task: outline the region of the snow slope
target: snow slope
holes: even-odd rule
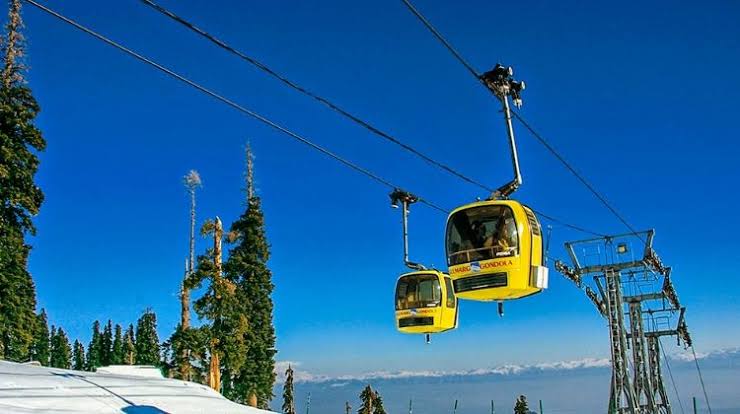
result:
[[[139,414],[174,413],[225,413],[268,414],[272,412],[256,409],[231,402],[206,386],[194,383],[157,377],[148,372],[143,375],[123,375],[119,373],[94,373],[59,369],[0,361],[0,413],[51,413],[55,414],[88,413],[116,413]],[[136,369],[132,367],[128,372],[135,373]]]

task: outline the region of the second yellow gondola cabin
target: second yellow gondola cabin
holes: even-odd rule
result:
[[[544,257],[541,227],[533,211],[519,202],[512,200],[488,200],[475,202],[456,209],[448,216],[446,238],[446,245],[449,273],[453,281],[455,293],[459,298],[480,301],[501,301],[521,298],[538,293],[548,285],[548,270],[544,265]]]
[[[458,304],[453,289],[451,278],[442,272],[430,269],[407,273],[400,276],[396,284],[395,305],[397,326],[398,330],[404,333],[425,334],[439,333],[457,328],[457,316]]]

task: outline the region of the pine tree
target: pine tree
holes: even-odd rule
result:
[[[135,344],[135,363],[138,365],[158,365],[160,362],[160,348],[158,336],[156,329],[157,328],[156,315],[151,309],[147,309],[137,321]]]
[[[226,380],[226,384],[231,384],[232,379],[239,371],[244,362],[247,351],[245,337],[247,330],[247,320],[242,311],[243,307],[237,300],[235,284],[224,277],[222,269],[222,255],[221,246],[223,235],[223,228],[220,220],[217,216],[215,221],[207,221],[203,226],[201,233],[207,235],[212,234],[214,239],[214,247],[208,250],[206,255],[199,256],[196,270],[187,281],[187,286],[191,288],[199,287],[203,282],[207,281],[208,285],[203,295],[194,304],[194,308],[200,317],[210,321],[209,331],[210,335],[208,346],[210,359],[209,379],[208,383],[213,389],[221,391],[222,379]]]
[[[360,395],[361,405],[358,410],[358,414],[386,414],[383,404],[382,398],[378,392],[372,389],[370,385],[367,385],[363,390]]]
[[[361,405],[357,412],[360,414],[373,414],[375,398],[375,394],[370,385],[367,385],[363,390],[360,395]]]
[[[386,412],[383,405],[383,401],[381,396],[380,395],[377,391],[375,391],[374,396],[373,413],[376,414],[386,414]]]
[[[94,371],[101,366],[102,342],[102,336],[100,330],[100,323],[96,320],[93,325],[92,332],[91,340],[88,346],[86,368],[89,371]]]
[[[24,43],[22,33],[21,0],[11,0],[5,41],[2,46],[3,60],[0,87],[0,359],[24,361],[29,359],[36,325],[36,299],[35,286],[27,267],[29,254],[31,247],[25,243],[25,236],[36,232],[31,218],[38,213],[44,198],[42,191],[33,181],[39,165],[37,152],[45,150],[46,144],[39,129],[33,123],[40,109],[25,81],[22,60],[24,52]]]
[[[50,357],[50,333],[48,323],[47,313],[42,309],[41,313],[37,315],[34,337],[31,354],[31,359],[40,363],[44,366],[48,366]]]
[[[126,365],[133,365],[135,362],[135,338],[134,329],[132,324],[130,324],[125,334],[123,347],[124,349],[124,359],[123,363]]]
[[[50,337],[49,335],[50,341],[49,349],[50,355],[50,360],[51,358],[51,354],[53,350],[53,340],[56,335],[56,329],[55,325],[52,325],[50,331]]]
[[[248,318],[249,329],[244,333],[247,347],[246,360],[231,382],[224,384],[224,395],[238,402],[248,401],[255,395],[260,408],[266,408],[273,395],[273,387],[276,378],[274,370],[275,342],[275,333],[273,323],[272,276],[267,264],[270,254],[264,228],[264,218],[261,208],[261,201],[254,190],[253,167],[251,152],[247,146],[247,208],[230,227],[229,240],[233,246],[229,252],[229,257],[224,267],[226,279],[235,284],[237,300],[240,309],[234,310]]]
[[[285,372],[286,377],[285,382],[283,388],[283,402],[282,409],[284,414],[296,414],[295,404],[294,399],[294,372],[290,364],[288,368]]]
[[[122,332],[122,328],[119,324],[115,324],[115,333],[112,345],[111,358],[111,365],[119,365],[123,364],[124,360],[124,350]]]
[[[110,319],[109,319],[104,329],[101,339],[101,353],[100,357],[102,366],[108,366],[112,364],[112,344],[113,340],[112,323]]]
[[[204,378],[205,368],[209,366],[208,350],[210,338],[210,326],[206,324],[202,327],[183,330],[179,324],[175,331],[165,343],[164,345],[169,348],[166,365],[170,377],[175,378],[202,383],[205,383]],[[185,377],[182,374],[182,366],[188,367]],[[181,352],[186,349],[188,352]],[[186,361],[182,361],[184,357]]]
[[[73,356],[72,369],[76,370],[81,371],[85,369],[85,355],[84,346],[79,340],[75,340],[73,348]]]
[[[71,368],[71,358],[72,350],[67,336],[63,329],[60,327],[56,332],[52,334],[51,340],[50,365],[51,367],[67,369]],[[54,330],[52,327],[52,333]]]
[[[514,409],[514,413],[517,414],[529,414],[529,410],[525,395],[520,395],[515,404]]]

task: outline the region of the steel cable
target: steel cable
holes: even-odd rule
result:
[[[268,126],[281,132],[306,145],[336,160],[346,166],[392,189],[399,187],[382,177],[312,142],[306,138],[271,120],[251,110],[246,108],[223,96],[185,77],[162,65],[112,40],[64,16],[33,0],[24,0],[24,1],[68,24],[141,61],[215,99],[251,117]],[[419,201],[436,210],[447,214],[447,210],[423,198],[419,198]]]

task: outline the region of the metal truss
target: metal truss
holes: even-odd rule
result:
[[[671,268],[664,265],[652,246],[654,230],[626,234],[569,242],[565,244],[573,264],[569,266],[559,260],[555,264],[556,269],[585,293],[597,310],[608,321],[612,369],[612,379],[608,413],[663,414],[672,414],[661,370],[660,336],[676,336],[678,344],[691,345],[691,338],[684,319],[685,309],[681,305],[671,279]],[[584,282],[593,279],[593,288]],[[635,257],[635,250],[639,251],[639,256]]]

